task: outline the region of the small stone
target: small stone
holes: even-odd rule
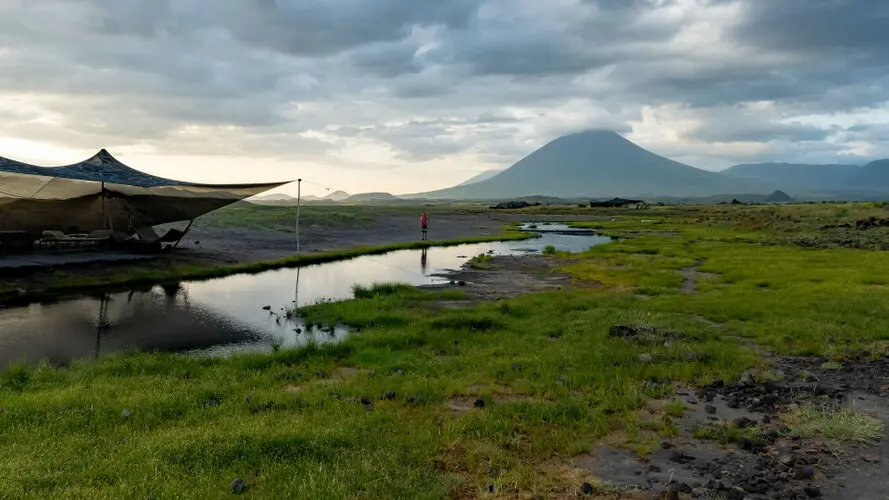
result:
[[[395,391],[391,390],[387,390],[383,395],[383,399],[388,400],[394,400],[396,396],[396,395]]]
[[[761,420],[762,424],[767,424],[771,423],[771,417],[768,415],[764,415]]]
[[[705,412],[709,414],[714,414],[716,413],[716,409],[715,406],[711,405],[706,405],[705,408]]]
[[[821,489],[817,486],[806,486],[803,490],[806,495],[810,498],[817,498],[821,496]]]
[[[523,367],[521,364],[517,363],[513,363],[510,368],[514,371],[522,371]]]
[[[714,380],[711,385],[712,387],[717,388],[721,388],[725,386],[725,382],[723,380],[719,379],[714,379]]]
[[[698,404],[698,400],[693,398],[691,398],[687,400],[688,403],[693,405],[697,405]]]
[[[747,495],[744,489],[737,486],[733,486],[726,491],[725,498],[728,500],[744,500]]]
[[[366,406],[372,404],[372,400],[368,397],[365,396],[360,398],[360,403]]]
[[[864,455],[860,458],[864,461],[868,463],[875,464],[880,462],[880,458],[870,455]]]
[[[302,333],[302,329],[300,328],[296,328],[294,331],[298,334],[301,334]]]
[[[653,358],[651,354],[643,353],[638,356],[639,361],[644,363],[648,363],[652,362]]]
[[[132,413],[130,409],[124,409],[122,412],[122,416],[127,419],[131,417]]]
[[[462,287],[465,286],[466,286],[466,282],[461,280],[462,281],[458,281],[457,285]]]
[[[587,482],[584,482],[580,487],[581,492],[585,495],[589,495],[593,493],[593,488],[591,484]]]
[[[233,494],[238,495],[242,494],[246,489],[246,485],[244,481],[240,478],[236,478],[232,481],[230,486]]]
[[[271,306],[269,305],[267,305],[262,307],[263,310],[269,311],[271,310]]]
[[[397,371],[396,369],[395,375],[400,376],[402,376],[406,373],[403,370],[399,369]]]
[[[485,401],[481,399],[476,399],[474,403],[473,404],[474,407],[479,408],[484,408],[485,406]]]
[[[794,472],[793,479],[798,480],[810,480],[815,476],[815,471],[813,467],[806,465],[795,466]]]
[[[731,408],[736,409],[740,408],[740,402],[735,398],[731,398],[727,403],[727,407]]]

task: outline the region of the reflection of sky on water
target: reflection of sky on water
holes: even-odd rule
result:
[[[469,257],[483,253],[516,254],[540,250],[549,245],[565,251],[580,251],[609,239],[587,234],[543,234],[541,238],[532,240],[475,244],[404,251],[294,269],[284,269],[253,275],[238,275],[207,281],[185,282],[181,286],[108,294],[102,298],[81,296],[55,302],[0,309],[0,365],[13,361],[34,361],[45,358],[54,363],[65,363],[71,359],[130,349],[177,351],[214,355],[249,349],[269,349],[273,343],[283,347],[339,341],[349,333],[342,326],[329,331],[307,327],[298,319],[287,319],[284,313],[295,305],[302,307],[323,300],[340,300],[350,298],[354,284],[369,285],[378,282],[398,282],[420,285],[440,282],[444,279],[432,275],[461,267]]]

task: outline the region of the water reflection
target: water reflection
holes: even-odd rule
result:
[[[581,251],[592,245],[608,242],[607,238],[586,234],[545,234],[537,240],[474,244],[428,250],[408,250],[301,268],[272,271],[254,275],[237,275],[219,279],[141,288],[119,293],[87,295],[0,309],[0,366],[13,361],[34,361],[46,359],[55,364],[64,364],[73,359],[132,349],[185,352],[203,355],[219,355],[251,349],[268,350],[275,344],[287,347],[316,343],[339,342],[350,334],[343,325],[328,329],[317,325],[307,325],[299,318],[289,318],[286,311],[323,301],[351,298],[353,285],[387,281],[422,285],[447,281],[436,275],[461,267],[469,256],[482,253],[513,254],[540,250],[549,245],[565,251]],[[430,265],[429,252],[435,252],[435,266]]]

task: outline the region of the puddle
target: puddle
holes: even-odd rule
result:
[[[418,286],[448,282],[441,274],[458,269],[472,256],[484,253],[495,255],[520,255],[540,251],[550,245],[561,251],[577,252],[611,240],[585,232],[576,234],[547,233],[534,240],[484,243],[403,251],[299,268],[276,270],[253,275],[236,275],[213,280],[183,282],[177,286],[167,286],[94,296],[74,296],[48,302],[0,308],[0,367],[15,361],[33,362],[44,359],[54,364],[65,364],[74,359],[133,349],[217,356],[251,350],[270,351],[275,344],[284,348],[316,343],[340,342],[350,334],[344,325],[332,328],[308,327],[300,318],[286,319],[286,311],[295,306],[302,307],[324,301],[351,299],[354,284],[369,285],[380,282],[400,282]]]

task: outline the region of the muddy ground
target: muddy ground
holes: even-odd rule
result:
[[[292,233],[231,227],[222,228],[214,227],[193,229],[180,245],[192,257],[207,261],[238,263],[277,259],[296,254],[296,237]],[[416,241],[421,238],[418,217],[398,215],[379,216],[374,223],[369,226],[350,228],[346,227],[308,226],[301,227],[300,248],[302,252],[313,252],[335,250],[358,246],[373,246]],[[504,223],[527,221],[528,215],[494,214],[462,214],[436,215],[430,218],[428,238],[432,240],[448,240],[471,237],[490,236],[502,233]],[[555,222],[579,220],[577,216],[568,217],[548,216],[537,219]]]

